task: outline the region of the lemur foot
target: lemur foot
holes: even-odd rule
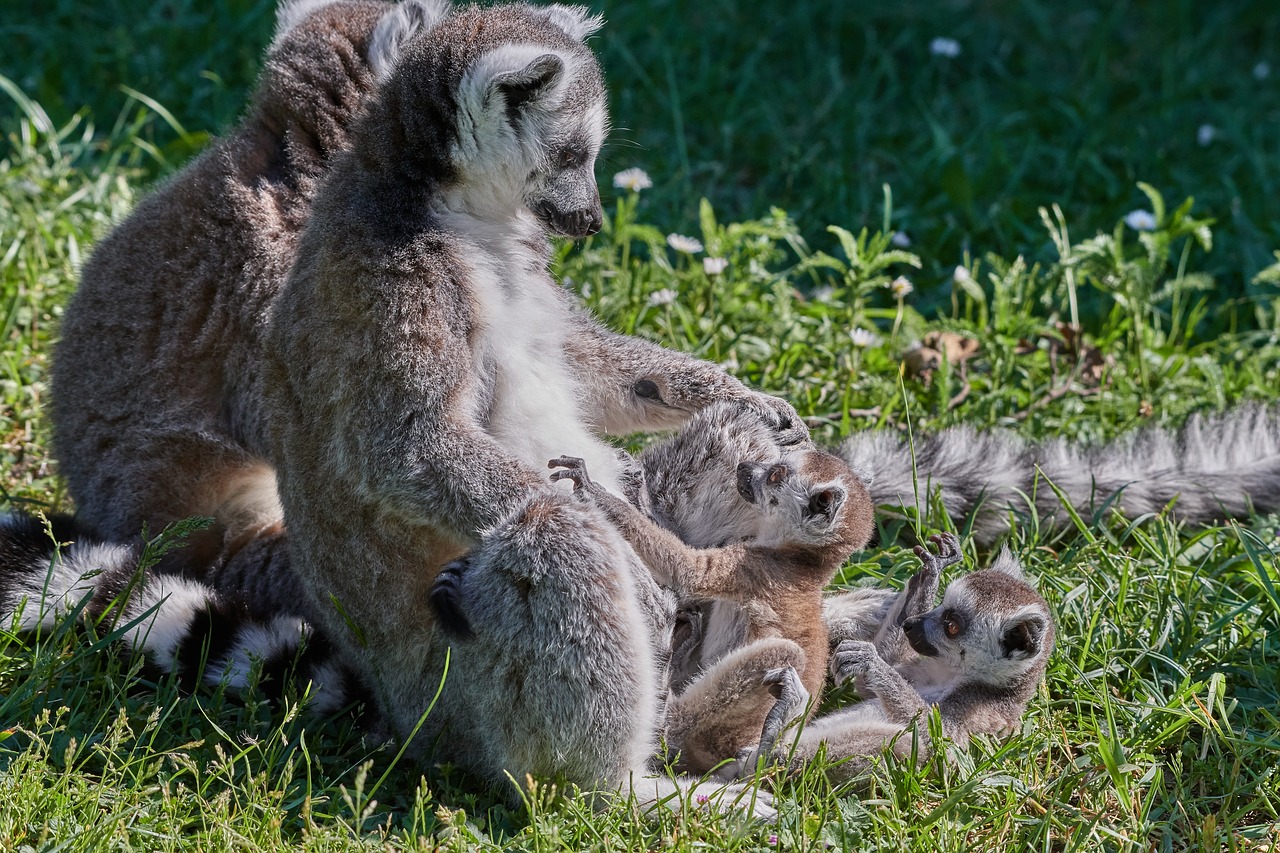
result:
[[[793,665],[767,670],[762,679],[762,683],[777,700],[768,712],[763,725],[759,742],[754,746],[743,749],[727,767],[728,778],[738,778],[753,773],[761,758],[770,766],[774,761],[774,754],[777,742],[788,725],[801,716],[810,697]]]
[[[884,663],[873,643],[859,640],[844,640],[837,648],[831,659],[831,670],[836,683],[842,683],[850,679],[865,675]]]
[[[475,635],[464,612],[462,582],[464,573],[469,567],[469,557],[463,557],[445,565],[438,574],[429,593],[428,600],[436,616],[438,623],[446,635],[459,640],[467,640]]]

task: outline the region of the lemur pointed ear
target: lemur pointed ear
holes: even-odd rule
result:
[[[989,568],[1020,580],[1026,581],[1025,574],[1022,565],[1006,544],[1002,546],[1001,550]]]
[[[555,90],[564,75],[566,63],[555,53],[545,53],[537,57],[519,70],[499,73],[493,79],[493,86],[503,94],[508,120],[514,121],[516,117],[528,104],[542,100]]]
[[[446,17],[452,6],[447,0],[402,0],[380,18],[371,35],[368,50],[368,58],[375,75],[381,80],[386,78],[395,66],[405,43],[416,34],[430,29]]]
[[[587,8],[583,6],[568,6],[554,3],[543,10],[552,24],[558,27],[575,39],[582,41],[594,34],[603,26],[604,20],[602,16],[594,14]]]
[[[1036,657],[1041,650],[1048,625],[1047,621],[1042,614],[1034,612],[1021,615],[1007,622],[1003,630],[1001,641],[1004,656],[1008,658],[1027,659]]]
[[[817,488],[810,493],[807,511],[810,516],[824,516],[833,519],[837,516],[846,496],[845,490],[834,485],[828,485]]]

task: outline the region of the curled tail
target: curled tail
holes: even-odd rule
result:
[[[189,578],[139,568],[140,548],[95,541],[68,516],[54,516],[46,520],[18,513],[0,517],[0,625],[24,632],[48,631],[71,613],[119,632],[118,643],[163,674],[174,674],[188,690],[202,684],[244,691],[254,684],[274,700],[291,684],[310,687],[307,708],[324,715],[365,697],[365,688],[353,671],[340,661],[328,641],[295,615],[255,616],[239,597]]]
[[[1220,414],[1193,417],[1178,431],[1149,427],[1106,444],[1085,445],[1058,438],[1036,443],[1004,430],[979,431],[967,426],[954,427],[917,441],[913,450],[900,435],[869,432],[849,438],[840,453],[867,480],[876,505],[915,505],[917,490],[922,504],[936,490],[949,515],[956,519],[972,517],[972,533],[979,542],[989,543],[1009,530],[1011,515],[1027,515],[1032,504],[1040,521],[1060,525],[1069,518],[1050,482],[1084,518],[1110,504],[1128,518],[1161,511],[1172,502],[1175,517],[1195,524],[1280,509],[1280,414],[1274,408],[1252,403]]]

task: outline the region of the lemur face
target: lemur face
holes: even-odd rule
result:
[[[783,452],[778,460],[767,462],[743,461],[736,468],[736,484],[739,497],[758,509],[761,520],[759,541],[764,544],[824,545],[843,540],[858,540],[851,543],[851,548],[863,547],[870,535],[870,503],[863,485],[842,460],[820,451],[808,448]]]
[[[982,682],[1002,684],[1036,667],[1053,645],[1053,628],[1045,602],[1027,583],[1010,573],[997,569],[988,569],[960,577],[947,588],[940,606],[926,613],[907,619],[902,626],[912,648],[922,656],[938,660],[959,674]]]

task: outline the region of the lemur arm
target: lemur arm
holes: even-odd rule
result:
[[[961,560],[959,540],[951,532],[930,536],[929,541],[938,548],[937,556],[923,546],[916,546],[914,552],[923,565],[909,580],[905,588],[890,608],[873,643],[880,657],[890,666],[897,665],[910,655],[909,645],[902,627],[906,620],[931,610],[937,598],[942,569]]]
[[[873,644],[863,641],[844,641],[833,654],[832,667],[838,681],[861,676],[866,687],[880,702],[887,720],[892,723],[905,726],[913,722],[928,710],[928,705],[915,688],[904,678],[902,674],[881,657]]]
[[[554,481],[568,479],[574,482],[575,490],[589,496],[608,517],[650,570],[659,584],[674,589],[682,599],[751,597],[752,592],[763,583],[746,548],[738,544],[712,549],[692,549],[673,534],[657,525],[633,506],[592,481],[587,474],[584,461],[574,457],[560,457],[549,462],[549,467],[557,468],[550,477]]]
[[[780,445],[788,446],[808,439],[808,428],[787,401],[749,389],[718,365],[632,336],[618,334],[608,329],[578,306],[572,312],[574,329],[563,344],[585,393],[584,410],[595,414],[597,428],[609,434],[622,435],[634,432],[671,429],[683,425],[693,413],[721,399],[754,398],[772,416]]]

